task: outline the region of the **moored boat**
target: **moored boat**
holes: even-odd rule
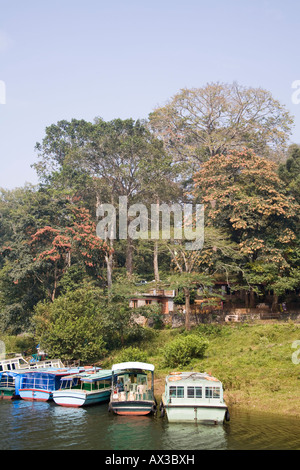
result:
[[[125,362],[112,365],[112,380],[113,386],[110,399],[109,410],[119,415],[145,415],[153,413],[156,411],[156,401],[154,395],[154,365],[141,362]],[[118,371],[117,378],[115,372]]]
[[[19,398],[19,390],[20,382],[22,375],[28,371],[25,369],[21,369],[17,370],[10,371],[12,370],[5,371],[0,373],[0,399],[12,399]]]
[[[166,413],[169,422],[182,422],[205,423],[217,424],[225,421],[229,421],[229,414],[227,406],[223,398],[223,387],[221,382],[216,378],[211,376],[210,374],[191,371],[192,372],[174,372],[166,377],[165,386],[165,391],[162,396],[162,401],[160,406],[162,415]]]
[[[52,367],[35,370],[29,370],[24,374],[22,374],[19,390],[20,397],[25,400],[36,401],[47,401],[51,399],[53,391],[59,389],[60,385],[60,379],[65,376],[72,375],[83,371],[85,368],[50,368]]]
[[[53,391],[53,399],[56,404],[66,407],[80,407],[108,402],[110,397],[112,385],[112,370],[90,370],[75,375],[65,376],[61,378],[61,384],[58,390]]]

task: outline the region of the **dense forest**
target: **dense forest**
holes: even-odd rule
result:
[[[204,296],[212,294],[215,279],[221,279],[243,293],[250,303],[267,292],[272,296],[273,308],[289,294],[299,299],[300,279],[300,238],[299,234],[300,174],[300,146],[290,142],[294,117],[266,90],[231,84],[212,83],[200,88],[181,90],[164,105],[156,108],[145,120],[117,119],[107,122],[96,116],[93,122],[74,119],[70,121],[62,120],[46,128],[43,140],[35,146],[38,161],[34,165],[40,183],[9,190],[1,189],[0,206],[0,303],[1,333],[15,335],[28,332],[40,340],[53,355],[90,360],[112,348],[127,345],[146,334],[144,330],[132,321],[132,311],[129,307],[129,297],[138,289],[140,280],[154,281],[156,285],[171,286],[184,294],[188,319],[190,295],[200,285]],[[169,239],[160,230],[156,238],[138,238],[117,236],[100,239],[96,232],[98,207],[102,204],[110,204],[117,208],[120,196],[126,196],[129,205],[142,204],[149,209],[154,204],[204,205],[204,243],[201,250],[187,250],[184,238],[176,239],[174,221]],[[151,316],[160,315],[153,306],[142,313]],[[137,217],[132,214],[127,219],[128,226]]]

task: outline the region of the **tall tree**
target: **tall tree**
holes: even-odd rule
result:
[[[195,175],[195,194],[205,205],[207,221],[208,225],[225,230],[232,241],[236,243],[241,256],[240,268],[243,272],[243,280],[249,286],[252,293],[257,286],[262,285],[274,292],[274,307],[276,303],[278,295],[283,292],[282,285],[286,289],[297,286],[298,276],[291,263],[291,248],[296,242],[296,229],[299,216],[299,206],[287,192],[277,173],[278,165],[268,160],[257,156],[253,151],[244,149],[243,151],[233,151],[225,155],[216,155],[203,165],[202,169]]]
[[[243,147],[252,148],[259,155],[273,159],[277,159],[285,149],[291,130],[293,119],[285,107],[272,97],[270,92],[260,88],[244,87],[235,83],[230,84],[210,83],[200,88],[182,89],[169,100],[166,105],[155,109],[149,116],[150,126],[154,131],[164,142],[166,146],[173,154],[175,159],[185,160],[189,165],[187,169],[195,166],[213,156],[225,153],[232,149],[239,150]]]

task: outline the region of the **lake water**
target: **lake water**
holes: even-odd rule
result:
[[[257,413],[234,410],[230,410],[231,419],[229,423],[215,426],[205,425],[168,423],[167,419],[159,416],[131,417],[113,415],[109,413],[107,404],[84,408],[67,408],[61,407],[52,402],[30,402],[19,400],[0,400],[0,450],[7,450],[157,450],[289,450],[300,450],[300,419],[281,417]]]

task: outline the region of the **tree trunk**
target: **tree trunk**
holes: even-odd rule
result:
[[[128,235],[127,239],[126,258],[126,269],[127,275],[130,279],[132,277],[133,271],[133,242],[132,240]]]
[[[277,312],[278,310],[278,295],[275,293],[273,294],[272,309],[271,308],[272,312]]]
[[[184,289],[185,299],[185,326],[186,330],[190,330],[191,326],[190,325],[190,316],[191,312],[190,297],[190,291],[189,289],[185,287]]]
[[[255,306],[255,294],[253,290],[250,290],[250,308],[254,308]]]
[[[154,273],[155,281],[158,282],[160,281],[159,277],[158,260],[158,242],[156,239],[154,242],[154,258],[153,256]]]
[[[111,251],[109,254],[105,256],[105,258],[107,269],[107,285],[108,289],[111,289],[112,285],[112,279],[113,261],[113,254]],[[111,249],[112,247],[112,240],[111,242]]]
[[[245,308],[248,308],[249,306],[249,300],[248,293],[249,292],[245,291]]]

